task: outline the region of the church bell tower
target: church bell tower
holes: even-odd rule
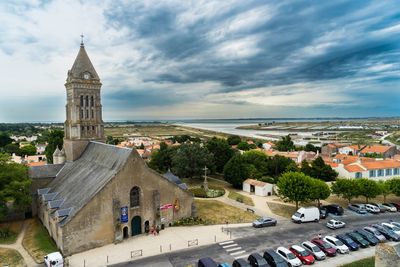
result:
[[[101,91],[101,84],[100,79],[89,58],[85,49],[82,36],[79,52],[72,67],[68,72],[67,79],[65,85],[67,95],[66,114],[66,120],[64,126],[65,135],[64,136],[64,147],[67,161],[73,161],[80,157],[90,140],[104,142],[104,124],[102,118]]]

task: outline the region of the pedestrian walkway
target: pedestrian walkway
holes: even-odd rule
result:
[[[4,248],[17,250],[21,255],[23,258],[26,265],[26,266],[30,267],[35,266],[37,265],[33,259],[25,249],[22,245],[22,241],[25,235],[26,230],[28,226],[28,225],[25,221],[24,223],[21,232],[18,237],[15,243],[14,244],[4,245],[0,245],[0,248]]]
[[[128,261],[132,260],[156,255],[172,251],[176,251],[193,247],[214,244],[230,240],[234,238],[231,231],[226,231],[226,225],[212,225],[208,226],[191,226],[169,227],[161,231],[159,235],[155,236],[151,235],[143,235],[127,239],[118,244],[111,244],[101,247],[73,255],[68,258],[70,266],[79,267],[91,267],[104,266]],[[250,222],[243,224],[235,224],[229,225],[229,228],[251,226]]]
[[[234,241],[232,240],[228,240],[230,241],[220,242],[219,244],[227,253],[236,259],[240,258],[244,258],[248,256],[247,255],[246,250],[245,250],[241,247]]]

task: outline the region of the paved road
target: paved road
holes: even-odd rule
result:
[[[348,231],[374,223],[388,221],[389,219],[400,220],[400,213],[392,214],[388,213],[376,215],[358,215],[350,211],[346,211],[344,216],[339,218],[347,223],[346,228],[333,231],[325,227],[326,220],[322,220],[318,223],[295,224],[289,221],[282,222],[275,227],[256,229],[249,227],[245,227],[232,229],[232,241],[224,242],[211,245],[164,254],[121,264],[112,265],[116,267],[141,266],[146,267],[167,266],[179,267],[196,266],[197,259],[207,256],[211,257],[218,262],[226,262],[231,263],[235,258],[240,257],[247,258],[248,255],[254,252],[262,253],[266,248],[276,248],[279,246],[287,246],[307,240],[309,240],[321,233],[322,235],[342,233]]]

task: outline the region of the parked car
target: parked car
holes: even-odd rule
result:
[[[370,204],[366,204],[365,207],[366,211],[372,213],[377,214],[381,212],[380,210],[377,206]]]
[[[321,261],[319,260],[324,260],[326,259],[326,255],[325,254],[318,246],[313,243],[309,241],[306,241],[302,243],[302,246],[313,255],[315,259]]]
[[[391,224],[396,226],[399,227],[400,227],[400,222],[396,222],[391,220],[390,222]]]
[[[383,213],[387,211],[388,211],[387,207],[383,206],[382,204],[374,203],[370,203],[370,204],[375,206],[379,208],[381,213]]]
[[[332,257],[336,256],[336,249],[332,247],[332,246],[322,239],[316,238],[311,241],[311,242],[318,246],[327,256]]]
[[[296,257],[290,250],[286,248],[281,246],[282,247],[278,247],[276,251],[278,255],[280,255],[290,266],[297,267],[302,265],[302,263],[299,258]]]
[[[63,267],[64,265],[63,257],[60,252],[53,252],[45,256],[44,257],[44,263],[46,267]]]
[[[212,258],[208,257],[204,257],[204,258],[199,259],[198,263],[198,267],[218,267],[218,265]]]
[[[326,224],[327,227],[331,229],[336,230],[334,229],[344,228],[346,224],[344,222],[337,220],[331,219],[333,220],[329,220]]]
[[[387,240],[398,241],[400,241],[400,236],[393,231],[386,228],[381,225],[375,224],[373,224],[372,227],[376,229],[383,235],[384,235]]]
[[[400,228],[390,223],[381,223],[382,226],[388,229],[393,231],[397,234],[400,235]]]
[[[392,202],[393,203],[389,203],[396,207],[397,211],[400,211],[400,203],[396,203]]]
[[[321,207],[326,209],[328,214],[334,214],[332,215],[342,216],[344,213],[344,209],[340,206],[336,204],[332,204],[328,205],[325,205]]]
[[[309,265],[314,264],[315,260],[314,256],[308,251],[304,248],[298,245],[294,245],[290,247],[290,251],[298,258],[299,258],[301,262],[305,265]]]
[[[287,262],[272,249],[268,249],[264,252],[263,256],[264,258],[271,267],[288,267],[288,266]]]
[[[249,254],[248,261],[252,267],[270,267],[270,266],[266,261],[260,254],[256,253]]]
[[[261,217],[252,223],[253,227],[258,228],[270,226],[276,226],[277,222],[277,220],[273,218],[269,217]]]
[[[349,203],[348,208],[351,210],[356,212],[360,214],[366,214],[367,212],[364,205],[360,204],[350,204]]]
[[[343,242],[332,236],[326,236],[322,239],[336,249],[336,251],[342,254],[349,253],[349,249]]]
[[[374,246],[378,244],[379,242],[379,241],[374,235],[369,232],[368,232],[363,229],[357,229],[353,232],[360,234],[364,239],[368,241],[370,245]]]
[[[244,259],[235,259],[232,264],[232,267],[251,267],[251,265]]]
[[[319,209],[320,215],[320,219],[324,219],[326,218],[328,214],[326,209],[324,207],[320,207]]]
[[[359,244],[361,248],[365,248],[369,247],[369,242],[366,240],[360,235],[354,232],[349,232],[345,234],[354,240],[352,241],[354,241],[358,244]]]
[[[364,227],[363,229],[368,232],[372,234],[381,242],[385,242],[386,240],[385,236],[376,229],[377,228],[371,227],[367,226],[369,227]]]
[[[390,212],[397,212],[397,210],[396,206],[392,205],[394,204],[388,203],[382,203],[382,206],[387,207]]]
[[[356,242],[346,235],[337,235],[336,238],[343,242],[351,251],[355,251],[359,249],[359,245]]]
[[[320,218],[320,213],[318,208],[316,207],[308,207],[306,208],[302,207],[297,210],[297,211],[292,217],[292,221],[299,223],[306,222],[318,222]]]

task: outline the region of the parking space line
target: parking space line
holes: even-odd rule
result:
[[[243,254],[245,255],[236,256],[234,257],[235,259],[246,258],[248,257],[247,254]]]
[[[225,249],[226,248],[238,246],[237,244],[230,244],[232,245],[221,246]]]
[[[237,248],[226,249],[227,252],[229,252],[242,249],[242,247],[235,247]]]
[[[219,244],[221,245],[230,244],[234,242],[235,241],[229,240],[231,241],[220,242]]]
[[[246,251],[244,250],[236,252],[233,253],[231,253],[229,254],[233,256],[236,255],[246,253]]]

